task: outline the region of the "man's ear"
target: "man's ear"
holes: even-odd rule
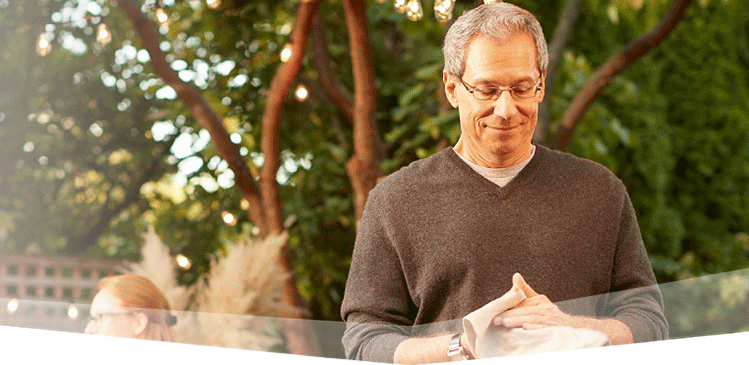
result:
[[[541,103],[543,100],[545,93],[546,83],[545,81],[547,74],[546,70],[541,74],[540,81],[540,89],[536,95],[536,99],[537,103]]]
[[[448,100],[453,107],[456,108],[458,107],[457,88],[456,78],[451,75],[445,71],[443,71],[443,83],[445,87],[445,92]]]

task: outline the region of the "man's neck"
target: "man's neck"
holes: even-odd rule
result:
[[[471,150],[464,145],[462,139],[460,139],[453,148],[461,156],[468,161],[482,167],[495,169],[496,168],[508,168],[522,163],[530,157],[533,151],[534,147],[531,143],[519,152],[505,155],[486,156]]]
[[[520,163],[506,168],[489,168],[478,165],[468,160],[457,152],[457,156],[467,163],[472,169],[482,176],[500,187],[504,187],[512,181],[530,162],[535,152],[535,146],[532,146],[532,151],[529,157]]]

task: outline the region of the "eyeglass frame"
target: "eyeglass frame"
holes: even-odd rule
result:
[[[138,313],[130,311],[120,311],[118,312],[100,312],[95,315],[89,316],[88,320],[88,324],[93,322],[97,330],[101,328],[101,325],[103,316],[107,316],[111,317],[121,315],[133,315]]]
[[[508,91],[514,101],[526,100],[535,97],[542,88],[541,83],[542,76],[541,74],[533,84],[517,85],[508,88],[504,88],[495,86],[479,86],[475,87],[468,84],[461,77],[457,77],[460,82],[473,97],[475,99],[481,101],[496,101],[501,95],[502,91]],[[495,91],[489,99],[483,99],[477,97],[474,91],[480,88],[494,89]],[[517,88],[521,88],[523,87],[533,87],[534,92],[532,96],[522,97],[516,96]]]

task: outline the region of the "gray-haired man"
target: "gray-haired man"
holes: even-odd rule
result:
[[[482,5],[459,17],[445,36],[443,81],[449,102],[459,109],[461,136],[455,146],[410,165],[385,178],[370,194],[357,236],[341,314],[348,325],[343,340],[348,358],[382,362],[419,363],[447,361],[450,355],[464,350],[466,339],[458,323],[448,321],[461,318],[510,290],[521,290],[529,297],[517,307],[494,318],[494,325],[532,329],[556,326],[596,329],[608,335],[611,344],[665,339],[668,329],[662,310],[662,300],[644,247],[631,203],[622,182],[602,165],[530,143],[537,121],[538,104],[543,100],[548,54],[540,25],[532,14],[509,3]],[[441,330],[415,335],[412,329],[424,324],[447,323]]]

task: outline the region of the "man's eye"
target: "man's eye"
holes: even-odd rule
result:
[[[496,92],[497,88],[487,87],[478,87],[474,89],[475,94],[476,93],[482,97],[488,97],[493,96]]]
[[[534,85],[520,85],[512,88],[515,93],[519,95],[523,95],[530,94],[532,93],[534,89]]]

